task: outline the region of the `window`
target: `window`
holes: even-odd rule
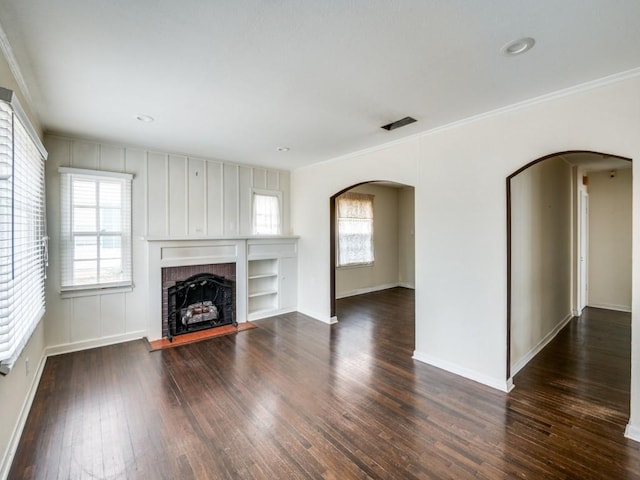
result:
[[[62,279],[61,288],[63,292],[67,291],[114,287],[129,287],[132,283],[131,254],[131,174],[66,168],[60,168],[61,192],[61,217]]]
[[[338,266],[372,264],[374,260],[373,231],[373,195],[348,192],[337,197],[338,246]]]
[[[45,291],[46,245],[44,164],[47,154],[16,99],[14,92],[0,87],[0,373],[8,374],[44,314],[45,308]]]
[[[280,192],[262,192],[254,191],[253,196],[252,208],[253,218],[253,235],[277,235],[281,233],[280,208]]]

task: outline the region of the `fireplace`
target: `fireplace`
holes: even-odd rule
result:
[[[237,326],[236,314],[235,273],[235,263],[172,267],[162,269],[163,329],[163,336],[171,340],[174,336],[225,325],[232,325]]]

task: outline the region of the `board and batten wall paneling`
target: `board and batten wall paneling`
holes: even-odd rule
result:
[[[253,188],[278,185],[283,198],[283,233],[289,232],[289,173],[224,163],[219,161],[153,152],[142,149],[87,141],[47,134],[44,141],[50,157],[46,164],[47,198],[47,220],[50,239],[50,255],[47,285],[47,310],[45,324],[46,345],[56,351],[72,350],[90,344],[108,343],[143,334],[149,323],[147,302],[148,296],[148,243],[145,237],[190,238],[233,236],[251,234],[251,197]],[[134,287],[131,291],[62,299],[60,293],[60,189],[58,168],[62,166],[132,173],[132,255]]]
[[[170,236],[187,236],[187,212],[189,211],[188,202],[187,167],[187,157],[179,156],[169,155],[169,161],[168,184],[169,186],[167,194],[169,201],[169,232]]]
[[[205,161],[200,159],[188,158],[188,165],[187,194],[188,216],[188,234],[191,236],[204,236],[206,233],[205,228],[207,215],[206,186],[206,180]]]
[[[239,199],[238,195],[239,187],[239,168],[237,165],[223,164],[223,171],[223,236],[233,236],[239,234]]]
[[[147,154],[147,185],[148,199],[147,222],[148,230],[147,234],[151,236],[165,236],[169,234],[168,215],[168,191],[169,187],[168,182],[168,154],[150,153]]]
[[[224,230],[223,226],[224,222],[224,196],[223,185],[224,181],[223,172],[223,166],[220,162],[208,161],[205,163],[207,175],[206,197],[207,213],[206,233],[210,236],[222,236]]]

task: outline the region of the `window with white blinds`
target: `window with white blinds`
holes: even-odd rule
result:
[[[0,88],[0,168],[0,373],[7,374],[17,359],[44,314],[45,308],[45,273],[47,257],[47,243],[45,217],[45,182],[44,163],[46,152],[18,104],[14,92]]]
[[[61,202],[61,253],[62,275],[61,288],[63,292],[78,290],[115,287],[129,287],[132,283],[131,250],[131,185],[132,175],[123,173],[67,168],[60,168]]]
[[[280,196],[280,192],[260,192],[254,191],[253,196],[252,214],[253,220],[253,235],[277,235],[281,233]]]
[[[337,197],[338,257],[338,266],[361,265],[373,264],[374,260],[373,225],[374,220],[373,211],[373,195],[352,192],[348,192]]]

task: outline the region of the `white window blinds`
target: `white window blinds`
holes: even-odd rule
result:
[[[258,235],[276,235],[281,233],[280,210],[280,196],[276,193],[260,193],[254,192],[253,197],[253,234]]]
[[[0,87],[0,133],[0,373],[8,373],[44,314],[45,308],[45,270],[46,266],[45,183],[44,163],[46,152],[18,104],[13,92]]]
[[[131,174],[67,168],[60,168],[61,202],[61,255],[62,273],[61,288],[63,292],[96,288],[121,287],[132,286],[131,249]]]
[[[373,226],[373,195],[352,192],[348,192],[338,196],[337,201],[338,243],[338,266],[369,264],[374,263]]]

